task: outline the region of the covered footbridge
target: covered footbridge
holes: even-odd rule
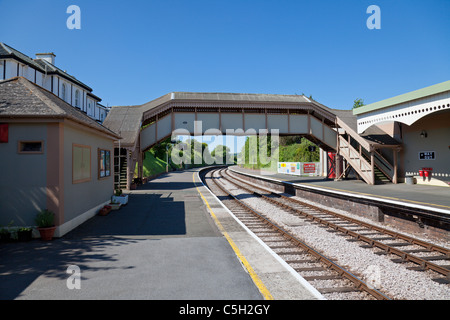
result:
[[[375,184],[377,172],[396,184],[397,180],[396,167],[396,156],[399,145],[396,141],[385,136],[375,139],[371,136],[361,136],[356,133],[357,121],[352,111],[331,109],[302,95],[245,94],[225,93],[206,93],[172,92],[140,106],[113,106],[103,124],[124,138],[116,143],[115,164],[116,180],[120,182],[120,173],[125,181],[128,189],[135,174],[136,162],[138,166],[138,175],[142,178],[142,167],[143,153],[161,141],[175,134],[189,135],[246,135],[257,134],[262,131],[278,130],[279,136],[304,136],[325,151],[336,153],[336,176],[340,179],[350,167],[368,184]],[[387,148],[393,150],[393,156],[387,161],[378,150]]]

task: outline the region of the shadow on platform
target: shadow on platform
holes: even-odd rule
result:
[[[141,241],[153,240],[158,241],[158,236],[176,235],[186,235],[184,202],[176,201],[169,197],[161,197],[161,194],[131,194],[127,205],[116,211],[112,211],[108,216],[100,216],[96,215],[61,238],[48,242],[44,242],[38,239],[27,242],[0,243],[0,300],[10,300],[20,297],[21,293],[34,281],[42,275],[51,278],[66,279],[70,276],[65,272],[70,264],[77,265],[83,272],[90,271],[107,271],[116,267],[91,267],[97,262],[103,265],[111,266],[117,261],[114,254],[108,254],[108,248],[127,245]],[[120,267],[127,269],[133,267]]]

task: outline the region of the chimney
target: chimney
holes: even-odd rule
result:
[[[41,59],[45,60],[53,65],[55,65],[55,59],[56,55],[53,53],[36,53],[36,59]]]

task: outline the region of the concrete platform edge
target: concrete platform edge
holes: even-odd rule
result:
[[[197,180],[201,183],[201,187],[197,189],[201,196],[203,202],[208,201],[203,196],[201,191],[207,192],[229,215],[231,217],[249,234],[251,238],[261,246],[270,256],[274,258],[285,271],[290,274],[293,279],[298,282],[299,285],[309,292],[313,299],[326,300],[320,292],[316,289],[300,275],[288,264],[271,249],[239,220],[203,183],[199,175],[200,170],[196,174]],[[256,272],[259,279],[264,278],[264,275],[260,274]],[[205,203],[209,211],[213,211],[208,203]],[[260,284],[255,283],[260,290]],[[238,245],[239,241],[234,241]],[[229,236],[232,233],[228,233]],[[233,238],[232,234],[230,238]],[[268,296],[271,296],[270,292]],[[264,297],[267,299],[267,296]]]
[[[392,200],[377,196],[363,193],[347,192],[340,190],[336,190],[326,187],[321,187],[313,186],[305,184],[297,183],[293,183],[289,181],[281,180],[253,174],[237,170],[233,168],[229,168],[231,171],[248,176],[259,179],[264,179],[270,181],[289,184],[295,186],[297,186],[308,189],[322,191],[335,194],[351,197],[363,199],[367,199],[375,201],[382,202],[399,205],[412,208],[417,208],[441,213],[450,215],[450,210],[448,210],[432,207],[428,207],[418,204],[413,204],[406,202],[396,200]]]

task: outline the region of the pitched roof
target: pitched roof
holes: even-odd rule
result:
[[[114,107],[111,107],[108,113],[106,118],[103,123],[104,126],[118,133],[122,138],[120,142],[123,147],[133,147],[139,134],[142,120],[143,112],[142,107],[138,106],[118,106]]]
[[[61,118],[69,119],[104,133],[116,139],[120,139],[119,135],[107,128],[97,122],[78,109],[73,107],[52,93],[45,89],[22,77],[16,77],[6,80],[0,81],[0,118],[41,118],[45,119],[50,118]]]
[[[11,47],[4,43],[0,43],[0,57],[1,59],[8,58],[14,58],[21,61],[22,62],[29,65],[38,70],[42,72],[46,71],[37,63],[31,58],[19,51]]]
[[[63,71],[49,62],[43,59],[35,59],[34,62],[41,66],[42,69],[48,74],[57,74],[79,85],[89,91],[92,92],[92,88],[91,88],[71,75],[66,72]],[[101,100],[101,99],[95,96],[93,97],[95,97]]]
[[[50,74],[57,74],[64,78],[77,84],[91,92],[94,90],[88,86],[71,75],[55,66],[49,62],[43,59],[33,59],[28,56],[4,43],[0,43],[0,59],[12,58],[20,61],[26,64],[43,73]]]
[[[450,91],[450,80],[430,86],[400,95],[380,101],[367,105],[357,108],[353,109],[353,114],[358,115],[389,107],[392,106],[411,101],[445,92]]]

